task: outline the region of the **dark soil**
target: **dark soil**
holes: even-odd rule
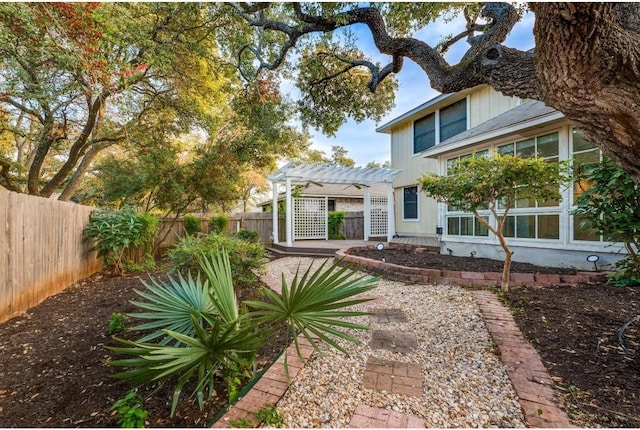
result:
[[[97,274],[48,299],[22,316],[0,324],[0,427],[116,427],[116,418],[109,409],[115,401],[125,396],[130,389],[127,384],[110,378],[116,371],[105,363],[115,356],[104,347],[115,344],[106,329],[111,312],[131,312],[135,310],[128,301],[137,297],[132,290],[141,287],[140,278],[148,279],[148,275],[131,275],[121,278]],[[519,326],[538,351],[557,385],[557,392],[574,425],[581,427],[640,427],[640,370],[639,321],[628,326],[624,338],[626,353],[618,341],[618,329],[640,313],[640,290],[606,285],[582,285],[577,287],[535,288],[517,288],[502,297],[511,308]],[[149,411],[148,425],[156,427],[205,427],[227,400],[223,390],[200,411],[195,403],[182,402],[175,418],[169,418],[172,385],[159,385],[140,389],[145,409]],[[423,253],[408,257],[404,264],[465,270],[501,271],[501,262]],[[263,363],[277,354],[277,348],[261,353]],[[556,273],[554,269],[537,267],[535,273]],[[390,249],[384,251],[386,260],[392,263]],[[524,271],[523,266],[513,270]],[[374,250],[372,256],[380,254]]]
[[[118,427],[115,414],[110,409],[115,402],[125,396],[132,388],[128,383],[111,378],[118,370],[107,365],[107,361],[118,356],[104,347],[117,344],[106,331],[112,312],[126,313],[140,311],[128,301],[141,299],[132,290],[144,288],[140,279],[148,281],[150,275],[156,278],[167,277],[161,272],[146,274],[131,274],[121,278],[102,273],[86,279],[49,298],[23,315],[0,324],[0,427]],[[143,399],[143,409],[148,411],[148,427],[205,427],[221,408],[227,405],[227,397],[223,382],[217,385],[217,396],[206,402],[204,410],[200,411],[197,404],[188,400],[189,392],[185,386],[175,417],[170,418],[170,408],[174,386],[168,383],[159,383],[141,388],[139,392]],[[258,358],[260,367],[264,367],[280,352],[284,341],[283,336],[271,343],[261,351]],[[244,288],[240,296],[256,297],[258,289]],[[136,335],[130,332],[119,336],[135,339]]]
[[[444,255],[433,252],[416,253],[413,248],[407,248],[386,248],[382,251],[368,248],[361,248],[350,251],[350,254],[377,260],[382,260],[384,257],[385,262],[409,267],[439,269],[455,271],[459,270],[481,272],[503,272],[503,262],[484,258],[480,258]],[[527,263],[512,262],[511,269],[511,273],[567,274],[567,275],[576,273],[575,269],[543,267]]]

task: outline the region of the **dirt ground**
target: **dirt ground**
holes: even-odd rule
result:
[[[149,280],[149,274],[130,274],[121,278],[101,273],[86,279],[49,298],[23,315],[0,324],[0,428],[15,427],[118,427],[115,416],[110,409],[115,402],[125,396],[132,387],[127,383],[111,378],[118,370],[105,364],[117,356],[104,347],[117,344],[107,332],[108,322],[112,312],[126,313],[138,311],[128,300],[141,299],[132,290],[144,288],[140,279]],[[222,383],[217,397],[206,402],[204,411],[200,411],[197,405],[186,400],[190,391],[185,387],[182,396],[185,401],[180,404],[175,417],[170,419],[170,410],[173,388],[171,384],[157,384],[139,389],[144,409],[148,411],[148,427],[206,427],[208,423],[227,402],[227,396]],[[274,343],[260,352],[259,360],[262,366],[277,354],[280,343]],[[151,273],[156,279],[166,276],[161,272]]]
[[[117,427],[115,418],[109,409],[115,401],[125,396],[131,387],[109,377],[117,371],[105,364],[112,355],[104,346],[115,344],[106,330],[111,312],[131,312],[135,310],[128,301],[137,297],[132,290],[141,287],[140,278],[148,280],[148,274],[135,274],[121,278],[97,274],[48,299],[22,316],[0,324],[0,427]],[[624,338],[626,353],[618,342],[619,328],[640,313],[640,291],[635,288],[623,288],[606,285],[582,285],[578,287],[546,288],[519,288],[502,297],[511,308],[522,331],[538,350],[557,385],[557,392],[574,425],[581,427],[640,427],[640,362],[638,338],[640,322],[629,325]],[[227,401],[223,391],[200,412],[195,404],[182,403],[175,418],[169,418],[172,387],[160,385],[141,389],[145,408],[149,413],[148,425],[155,427],[204,427]],[[466,270],[500,271],[501,264],[477,259],[455,260],[451,257],[425,253],[412,255],[409,259],[423,267],[454,267]],[[274,356],[277,350],[271,349],[261,354],[264,361]],[[391,253],[385,253],[386,262],[400,262],[391,260]],[[525,271],[524,267],[517,266],[517,271]],[[554,273],[554,269],[546,268],[547,273]],[[497,270],[489,264],[497,264]]]

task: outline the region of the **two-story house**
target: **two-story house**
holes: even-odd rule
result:
[[[582,163],[595,163],[601,160],[602,154],[598,148],[583,139],[578,129],[559,112],[539,102],[505,96],[484,85],[453,94],[443,94],[432,99],[379,127],[376,131],[391,134],[391,163],[393,169],[403,169],[394,181],[396,232],[399,236],[432,236],[438,234],[441,238],[441,251],[467,256],[474,252],[477,257],[503,259],[503,252],[496,238],[470,214],[434,200],[421,192],[416,180],[424,173],[429,172],[444,175],[453,162],[473,154],[491,154],[496,151],[505,154],[543,157],[551,161],[570,159]],[[587,255],[599,255],[598,267],[606,266],[618,260],[623,248],[620,244],[605,243],[599,235],[581,228],[578,217],[570,214],[581,191],[580,183],[563,189],[561,202],[538,202],[522,198],[509,213],[504,230],[514,254],[514,260],[544,265],[593,269],[593,263],[587,260]],[[488,210],[485,216],[495,223]]]

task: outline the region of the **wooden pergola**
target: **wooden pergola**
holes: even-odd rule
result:
[[[294,162],[289,162],[274,173],[268,177],[272,181],[273,199],[272,209],[273,213],[273,243],[278,244],[278,184],[284,184],[285,188],[286,228],[286,246],[293,247],[294,235],[294,199],[292,193],[292,188],[298,185],[317,184],[341,184],[347,186],[353,186],[362,190],[364,203],[364,239],[368,241],[372,234],[372,222],[375,218],[376,211],[382,213],[382,208],[375,203],[383,201],[370,194],[371,187],[385,186],[386,207],[384,211],[386,218],[386,233],[387,241],[391,241],[395,233],[394,203],[393,194],[393,178],[402,171],[398,169],[364,168],[355,168],[326,164],[305,164]],[[322,202],[318,200],[318,206],[322,207]]]

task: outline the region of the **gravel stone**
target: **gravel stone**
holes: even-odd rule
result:
[[[407,317],[407,322],[370,322],[367,316],[351,318],[354,322],[368,325],[374,330],[412,331],[416,336],[419,346],[406,354],[370,348],[371,331],[348,330],[349,334],[361,340],[359,345],[336,339],[350,354],[345,355],[323,344],[294,380],[286,394],[277,404],[277,408],[283,416],[285,427],[346,428],[358,405],[379,407],[424,418],[426,427],[526,427],[516,394],[491,340],[479,310],[471,295],[460,287],[439,285],[409,285],[380,278],[374,291],[368,293],[367,297],[379,297],[383,301],[369,302],[352,308],[359,310],[371,311],[381,308],[400,309]],[[364,388],[362,381],[368,357],[420,364],[423,375],[423,395],[418,397],[386,393]],[[272,261],[265,266],[268,273],[279,278],[283,272],[289,282],[299,266],[302,273],[312,263],[316,268],[324,259],[289,257]]]

